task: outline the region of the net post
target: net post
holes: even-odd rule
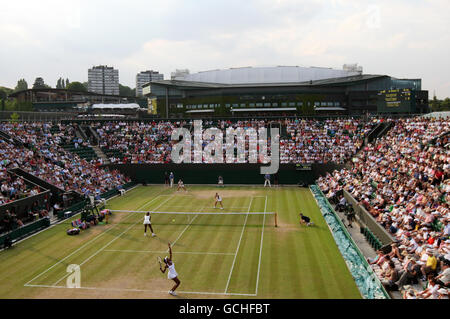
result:
[[[275,217],[275,227],[279,226],[277,224],[277,213],[276,211],[274,215]]]

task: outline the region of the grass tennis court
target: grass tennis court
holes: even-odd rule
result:
[[[161,186],[140,186],[109,201],[107,207],[112,210],[172,212],[189,212],[193,214],[152,214],[152,225],[158,237],[144,236],[143,214],[134,212],[114,212],[108,225],[98,225],[73,236],[65,235],[71,221],[66,221],[21,242],[9,250],[0,252],[0,298],[318,298],[361,298],[358,289],[309,190],[295,187],[263,188],[259,186],[237,187],[188,186],[188,193],[180,192]],[[174,283],[160,272],[156,257],[166,257],[168,240],[173,244],[173,259],[182,285],[177,289],[178,297],[172,297],[167,293]],[[72,264],[79,264],[81,272],[81,288],[67,288],[66,283],[68,276],[67,267]],[[300,226],[298,222],[299,210],[310,217],[316,224],[312,227]],[[224,210],[213,209],[215,191],[223,196]],[[274,215],[270,212],[277,212],[278,227],[275,227]],[[201,214],[210,212],[223,214]]]

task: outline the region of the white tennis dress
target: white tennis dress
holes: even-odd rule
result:
[[[168,265],[168,279],[173,279],[177,277],[178,275],[175,269],[175,268],[173,261],[171,265]]]
[[[222,197],[221,199],[220,194],[217,198],[217,201],[220,202],[222,201]]]
[[[144,218],[144,223],[142,224],[146,225],[150,225],[151,223],[150,219],[150,215],[145,215]]]

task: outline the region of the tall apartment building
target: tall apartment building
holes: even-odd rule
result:
[[[151,81],[164,80],[164,75],[159,73],[158,71],[148,70],[147,71],[143,71],[137,74],[136,77],[136,97],[143,96],[142,87],[145,84],[150,82]]]
[[[101,66],[95,66],[88,70],[88,91],[101,94],[114,95],[119,95],[119,71],[111,67],[106,66],[99,65]]]

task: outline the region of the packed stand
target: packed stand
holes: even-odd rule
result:
[[[351,156],[355,154],[364,143],[364,139],[373,128],[377,121],[370,121],[366,122],[360,119],[348,118],[350,119],[328,119],[323,121],[311,120],[286,120],[285,123],[289,137],[280,141],[280,151],[281,163],[322,163],[333,162],[341,164],[348,160]]]
[[[360,119],[349,118],[347,119],[329,119],[321,121],[310,119],[289,119],[268,121],[256,119],[235,121],[225,120],[203,121],[202,128],[216,127],[223,132],[223,158],[226,159],[226,130],[230,128],[247,130],[253,128],[257,133],[259,129],[270,126],[280,128],[285,128],[286,132],[280,132],[280,163],[326,163],[330,162],[343,163],[358,151],[367,135],[379,121],[367,121]],[[171,152],[173,144],[179,141],[171,141],[171,135],[173,130],[178,127],[187,127],[193,135],[191,143],[191,158],[196,159],[199,154],[195,154],[194,142],[195,134],[193,121],[184,121],[172,122],[168,121],[138,122],[122,122],[95,123],[93,126],[100,138],[100,146],[113,163],[171,163]],[[263,144],[267,148],[266,156],[261,155],[261,149],[257,146],[252,149],[248,140],[235,140],[233,146],[244,145],[245,159],[240,162],[249,162],[268,163],[270,154],[270,134],[268,129],[267,138]],[[209,139],[203,138],[202,151],[208,143],[213,141],[215,137]],[[204,164],[212,161],[200,155]],[[240,161],[236,156],[234,162]]]
[[[170,158],[171,146],[170,139],[171,133],[175,127],[180,127],[185,123],[175,123],[160,121],[158,122],[113,122],[92,124],[100,139],[100,147],[106,154],[111,154],[109,158],[112,163],[170,163]],[[111,153],[111,149],[117,153]]]
[[[375,259],[370,260],[371,265],[387,289],[393,290],[405,287],[403,297],[408,299],[417,298],[448,298],[450,275],[449,265],[450,261],[450,210],[449,206],[450,196],[450,158],[448,133],[450,129],[450,119],[437,119],[414,118],[394,120],[394,125],[385,136],[366,146],[353,160],[351,169],[341,169],[318,179],[317,183],[328,199],[335,202],[339,201],[343,189],[350,193],[391,235],[395,240],[390,253],[384,254],[380,251]],[[426,289],[415,290],[407,285],[418,283],[419,279],[426,282]]]
[[[22,177],[18,176],[13,176],[8,173],[4,174],[4,171],[0,173],[0,205],[12,202],[26,197],[35,195],[40,193],[40,189],[38,186],[34,186],[27,183],[25,181]]]
[[[66,191],[76,191],[86,195],[93,195],[106,192],[128,182],[129,179],[117,171],[109,171],[96,164],[91,163],[70,152],[67,152],[59,145],[71,140],[76,142],[76,138],[73,132],[74,128],[69,125],[35,122],[31,123],[0,123],[0,129],[23,142],[24,146],[18,146],[4,140],[0,141],[2,156],[2,166],[8,169],[18,167]]]

